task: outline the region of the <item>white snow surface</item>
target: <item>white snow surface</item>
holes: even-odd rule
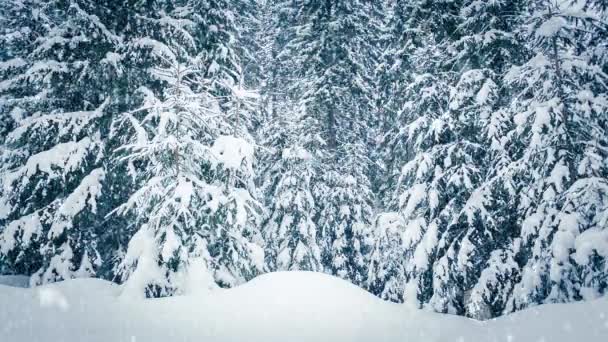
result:
[[[495,320],[480,322],[461,317],[432,313],[382,301],[355,286],[337,278],[317,273],[303,272],[280,272],[261,276],[241,286],[227,290],[218,289],[193,295],[158,299],[140,299],[121,296],[121,287],[102,280],[92,279],[78,279],[27,289],[0,285],[0,335],[3,342],[65,341],[70,342],[99,342],[238,341],[398,341],[402,342],[411,341],[478,341],[482,342],[503,341],[555,342],[568,341],[608,341],[608,299],[604,298],[588,302],[546,305],[509,315]]]
[[[252,162],[254,154],[254,150],[253,146],[243,139],[231,136],[220,136],[215,141],[211,149],[218,162],[228,169],[238,170],[244,162],[249,166],[252,165]]]

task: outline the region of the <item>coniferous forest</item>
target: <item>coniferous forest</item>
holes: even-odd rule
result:
[[[0,2],[0,275],[27,275],[34,286],[73,278],[96,277],[123,284],[123,290],[144,298],[186,294],[193,286],[234,287],[267,272],[299,270],[321,272],[342,278],[385,300],[484,320],[536,305],[594,299],[608,293],[608,2],[601,0],[5,0]]]

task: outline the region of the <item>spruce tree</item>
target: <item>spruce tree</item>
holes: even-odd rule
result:
[[[512,1],[484,3],[464,1],[459,11],[458,37],[448,45],[449,61],[459,73],[459,79],[451,91],[449,109],[457,119],[456,129],[461,138],[469,142],[472,153],[467,167],[475,171],[474,182],[451,217],[444,235],[450,244],[447,254],[439,262],[441,266],[434,282],[436,289],[431,304],[438,310],[443,310],[447,307],[458,307],[459,313],[483,319],[498,315],[504,307],[510,283],[506,282],[501,284],[491,283],[489,287],[506,285],[495,292],[485,289],[494,296],[479,297],[477,292],[494,278],[488,278],[487,272],[482,276],[482,270],[487,269],[513,272],[513,258],[500,251],[510,243],[517,228],[507,207],[495,208],[504,201],[502,188],[497,185],[485,188],[494,195],[483,197],[483,181],[495,174],[497,168],[509,160],[500,136],[509,125],[504,108],[504,100],[511,95],[503,86],[501,77],[509,67],[521,59],[523,49],[513,30],[520,22],[519,14],[522,10],[522,2]],[[506,275],[493,274],[498,280],[510,277],[517,278],[517,273]],[[450,296],[452,303],[446,300]],[[495,201],[487,200],[490,196]]]
[[[606,20],[606,9],[599,2],[557,3],[546,1],[534,1],[526,18],[526,26],[522,33],[530,44],[531,58],[521,65],[511,69],[505,79],[517,92],[511,107],[515,126],[511,133],[514,162],[505,167],[502,177],[517,189],[518,214],[521,221],[520,235],[512,247],[522,261],[521,279],[515,287],[506,312],[542,302],[561,302],[595,297],[604,292],[606,259],[598,240],[591,240],[591,236],[603,235],[606,203],[604,196],[606,189],[606,120],[605,116],[606,76],[600,51],[605,51],[601,38],[606,36],[606,25],[597,24]],[[592,269],[600,272],[593,276],[588,272]]]
[[[406,245],[404,240],[406,227],[402,216],[396,212],[388,212],[377,215],[373,227],[373,249],[370,256],[370,263],[367,278],[366,288],[371,292],[379,296],[380,298],[394,302],[402,302],[405,290],[406,278],[406,259],[404,258],[406,250]]]
[[[253,153],[252,147],[242,139],[220,134],[227,122],[215,97],[206,92],[196,90],[198,72],[190,66],[181,64],[177,61],[155,71],[169,85],[163,98],[149,97],[142,108],[146,115],[138,120],[136,115],[125,114],[124,120],[133,126],[134,138],[117,150],[120,160],[132,164],[144,162],[147,172],[135,176],[141,179],[140,188],[118,209],[118,213],[135,212],[139,229],[131,241],[124,261],[122,275],[127,282],[127,288],[144,292],[149,296],[165,295],[187,289],[191,278],[201,276],[208,281],[213,278],[222,285],[233,286],[263,270],[263,254],[260,247],[254,243],[259,236],[254,218],[257,211],[256,202],[249,193],[252,175]],[[206,145],[204,141],[213,141],[212,146]],[[211,270],[211,274],[204,276],[207,268]]]
[[[96,230],[103,220],[103,208],[97,205],[105,177],[104,160],[107,154],[106,142],[113,82],[120,68],[114,57],[123,39],[110,30],[106,4],[89,1],[57,1],[42,2],[35,1],[3,2],[1,6],[3,32],[1,38],[3,50],[0,54],[2,82],[0,89],[0,113],[5,131],[3,136],[0,201],[2,208],[0,215],[0,268],[5,272],[33,275],[31,281],[35,284],[76,277],[94,275],[101,262],[97,249]]]
[[[271,270],[297,270],[322,271],[321,252],[317,241],[318,237],[317,226],[314,221],[315,207],[315,201],[311,189],[311,183],[314,172],[312,155],[302,147],[295,144],[281,150],[281,160],[276,162],[271,171],[277,174],[276,183],[269,186],[271,191],[269,195],[272,199],[269,208],[270,215],[263,227],[267,248],[267,263]]]

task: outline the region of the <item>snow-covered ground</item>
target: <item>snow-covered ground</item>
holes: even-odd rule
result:
[[[303,272],[288,272],[263,275],[242,286],[228,290],[216,290],[211,293],[151,300],[121,297],[121,288],[108,282],[94,279],[82,279],[63,282],[30,289],[0,285],[0,341],[5,342],[67,341],[72,342],[105,342],[256,341],[333,341],[419,341],[478,341],[579,342],[608,341],[608,299],[604,298],[591,302],[542,306],[490,321],[480,322],[460,317],[444,315],[411,309],[405,306],[384,302],[356,287],[336,278],[322,274]]]

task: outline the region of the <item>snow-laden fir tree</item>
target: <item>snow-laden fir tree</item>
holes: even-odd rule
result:
[[[127,290],[151,296],[160,296],[189,290],[193,287],[209,287],[217,283],[229,286],[239,283],[263,270],[263,251],[253,241],[259,237],[255,220],[257,205],[249,192],[252,177],[253,149],[244,139],[221,135],[228,123],[217,99],[203,88],[198,87],[201,83],[199,70],[176,59],[167,61],[164,66],[155,68],[154,74],[168,84],[163,98],[149,94],[140,111],[125,114],[119,124],[130,124],[134,136],[116,151],[118,159],[133,166],[134,177],[138,179],[139,186],[126,203],[117,208],[117,214],[132,212],[136,218],[137,232],[131,239],[128,250],[122,263],[122,276]],[[145,164],[145,171],[136,169],[137,162]]]
[[[422,112],[428,109],[428,113],[437,113],[445,107],[445,84],[435,88],[423,85],[424,80],[430,84],[429,78],[438,77],[434,74],[439,70],[438,61],[445,57],[437,45],[441,42],[446,30],[450,30],[446,23],[450,18],[448,8],[453,8],[441,2],[415,1],[386,1],[387,15],[380,41],[383,47],[383,52],[375,76],[380,95],[378,100],[377,109],[382,121],[382,126],[379,139],[380,161],[384,166],[384,176],[378,190],[383,207],[391,207],[394,190],[399,180],[400,170],[405,162],[411,159],[415,151],[406,141],[413,133],[406,130],[406,126],[418,117],[423,118],[429,116]],[[435,93],[440,88],[443,94]],[[414,96],[420,97],[414,102]],[[425,103],[419,106],[420,101]],[[419,108],[410,108],[415,105]]]
[[[431,29],[422,29],[420,23],[425,21],[426,13],[432,9],[421,6],[421,1],[399,1],[394,0],[385,2],[385,17],[379,41],[382,51],[377,65],[375,69],[375,80],[379,95],[377,101],[376,108],[380,122],[376,162],[381,164],[384,174],[376,175],[377,190],[379,199],[384,207],[388,207],[391,197],[392,189],[396,186],[403,161],[411,158],[412,150],[409,150],[404,138],[405,133],[401,129],[404,123],[408,122],[409,110],[405,110],[410,102],[408,86],[415,82],[416,72],[422,65],[416,63],[421,60],[421,56],[424,47],[429,48]],[[433,60],[427,56],[424,60]]]
[[[410,76],[411,80],[404,90],[403,107],[397,116],[399,124],[394,131],[388,133],[388,188],[393,194],[386,203],[403,215],[407,227],[404,240],[406,264],[404,295],[406,301],[428,303],[436,310],[445,312],[464,313],[464,305],[493,251],[508,242],[508,233],[499,232],[504,227],[493,220],[486,206],[476,211],[471,208],[478,204],[475,191],[495,164],[506,158],[499,135],[504,133],[505,114],[499,110],[502,96],[499,77],[516,58],[519,50],[512,30],[518,17],[504,13],[517,14],[519,2],[491,2],[464,1],[450,3],[437,9],[434,4],[414,2],[405,6],[409,11],[396,11],[410,26],[404,48],[409,46],[413,50],[406,59],[418,71]],[[506,296],[501,296],[502,300],[491,316],[503,309]],[[400,160],[403,166],[397,169]]]
[[[4,124],[2,155],[0,202],[0,269],[4,272],[33,275],[31,281],[36,284],[76,277],[94,275],[101,261],[97,248],[96,230],[103,220],[103,208],[98,203],[105,176],[103,161],[106,155],[107,111],[113,84],[111,80],[117,75],[112,55],[122,39],[110,31],[106,25],[108,17],[105,4],[83,1],[13,1],[0,3],[3,32],[0,37],[3,47],[0,57],[0,115]]]
[[[368,270],[367,281],[365,287],[371,292],[383,299],[395,302],[402,302],[405,288],[406,260],[404,256],[406,252],[404,240],[406,227],[402,216],[396,212],[385,212],[376,216],[373,228],[373,248],[370,254],[370,262]]]
[[[373,71],[375,52],[373,45],[376,32],[370,28],[371,19],[367,13],[369,9],[364,1],[345,1],[329,2],[313,1],[293,4],[297,8],[293,38],[286,44],[286,50],[295,61],[292,76],[294,80],[293,87],[299,91],[299,100],[305,102],[308,110],[321,118],[325,126],[324,136],[330,148],[336,148],[343,135],[355,134],[367,142],[366,132],[360,130],[370,122],[374,100],[371,76]]]
[[[371,250],[371,219],[373,215],[372,203],[373,195],[365,167],[371,163],[365,156],[366,147],[364,143],[357,143],[347,144],[341,143],[338,148],[337,154],[344,158],[337,160],[333,170],[325,171],[322,176],[324,181],[315,188],[318,199],[323,205],[318,214],[318,219],[320,238],[320,245],[323,251],[323,260],[326,272],[332,274],[361,286],[365,285],[368,273],[369,257]]]
[[[286,118],[290,117],[290,113],[297,109],[293,102],[297,97],[292,86],[292,72],[295,64],[289,53],[285,48],[287,43],[292,39],[295,32],[290,27],[294,24],[296,8],[292,7],[290,1],[278,1],[274,2],[266,1],[259,12],[260,16],[260,36],[259,49],[254,56],[260,70],[259,90],[262,96],[261,102],[262,106],[261,110],[265,120],[271,124],[276,119],[280,116]],[[271,130],[266,129],[262,126],[260,130],[261,140],[265,141],[267,135]]]
[[[370,31],[369,4],[360,1],[314,2],[297,2],[289,4],[291,11],[287,11],[293,24],[289,29],[290,33],[282,37],[287,39],[284,50],[278,56],[292,60],[288,75],[292,81],[289,92],[294,95],[293,102],[305,112],[296,120],[310,120],[316,122],[309,129],[318,129],[317,134],[310,134],[316,141],[304,142],[304,146],[316,145],[315,158],[329,167],[319,169],[312,186],[316,205],[319,243],[326,252],[342,234],[333,230],[342,228],[332,226],[339,218],[348,221],[344,227],[358,227],[358,223],[369,224],[371,218],[364,215],[345,215],[338,217],[339,212],[357,213],[366,211],[357,207],[361,203],[370,203],[372,194],[367,173],[369,166],[355,161],[368,161],[357,154],[367,155],[370,131],[363,128],[373,121],[373,83],[371,79],[373,64],[373,35]],[[350,193],[359,198],[348,198],[344,196],[334,196],[330,189],[340,181],[356,179],[351,185]],[[332,273],[334,260],[329,254],[323,257],[324,269]],[[365,149],[350,149],[345,147],[356,142],[362,142]],[[336,167],[338,162],[358,166],[350,169]],[[356,260],[354,247],[352,255],[347,256],[347,260]],[[342,275],[348,278],[347,271],[343,270]],[[353,244],[364,245],[363,241]]]
[[[463,184],[469,189],[463,195],[456,208],[459,212],[450,213],[451,218],[438,244],[448,252],[436,261],[433,285],[435,291],[429,303],[438,311],[453,310],[478,318],[488,318],[498,315],[504,307],[510,284],[504,279],[500,290],[491,297],[480,298],[471,289],[477,290],[486,286],[487,279],[479,281],[483,268],[500,268],[510,272],[514,264],[512,259],[506,260],[497,256],[513,236],[515,228],[508,207],[494,208],[504,201],[499,185],[490,189],[495,195],[495,202],[481,200],[478,192],[479,184],[508,160],[501,136],[509,122],[502,108],[510,94],[502,85],[501,75],[512,65],[521,59],[523,49],[512,30],[520,21],[516,14],[521,13],[522,2],[512,1],[480,3],[475,1],[464,1],[459,11],[458,38],[447,46],[449,61],[460,75],[451,91],[449,109],[456,118],[456,130],[462,142],[466,140],[471,156],[466,165],[472,171],[471,184]],[[501,264],[504,260],[510,262],[507,267]],[[493,282],[490,287],[500,285]]]
[[[450,214],[451,220],[438,242],[438,246],[448,246],[447,253],[437,260],[433,270],[433,296],[429,302],[436,310],[460,312],[478,318],[488,318],[534,303],[580,299],[584,293],[591,298],[601,292],[605,263],[599,247],[583,237],[577,246],[575,242],[579,234],[601,222],[605,201],[599,193],[604,193],[605,175],[598,166],[589,174],[580,171],[580,165],[589,165],[585,156],[589,146],[602,146],[604,133],[592,134],[588,132],[605,132],[605,122],[593,111],[602,108],[602,69],[580,44],[587,45],[596,57],[598,49],[589,41],[605,34],[604,29],[589,29],[588,37],[566,33],[574,27],[560,24],[569,22],[582,28],[587,20],[597,20],[593,13],[599,7],[570,4],[557,6],[548,2],[537,5],[528,17],[514,16],[510,25],[502,25],[505,29],[521,27],[519,21],[525,19],[528,24],[520,42],[514,34],[518,31],[489,31],[490,37],[503,42],[489,51],[495,52],[471,59],[466,47],[475,43],[475,22],[485,16],[478,13],[482,6],[464,7],[462,12],[477,13],[474,20],[464,20],[460,26],[464,35],[456,43],[456,65],[466,62],[459,84],[453,92],[449,110],[460,110],[465,103],[468,114],[476,113],[478,128],[470,126],[477,135],[469,136],[483,147],[484,155],[481,173],[486,180],[477,185],[458,214]],[[515,2],[491,3],[485,13],[500,11],[522,13]],[[476,74],[489,76],[477,77],[478,81],[461,84],[465,77]],[[490,106],[480,106],[480,98],[491,100]],[[472,107],[461,100],[475,96]],[[493,44],[486,34],[479,42]],[[509,70],[504,79],[495,78],[505,70]],[[528,57],[522,66],[509,66]],[[460,126],[469,122],[466,117],[457,121]],[[596,160],[606,160],[600,154],[592,153]],[[587,89],[599,90],[599,103],[595,94]],[[598,270],[599,274],[590,275],[589,269]],[[562,14],[552,14],[561,7]],[[587,183],[586,176],[594,180]]]
[[[482,3],[475,1],[465,1],[459,13],[463,21],[459,24],[460,38],[451,44],[450,54],[458,70],[463,70],[458,85],[454,91],[459,95],[453,103],[463,130],[468,131],[472,140],[481,146],[483,152],[478,163],[482,179],[491,179],[500,168],[510,160],[505,143],[504,135],[511,125],[505,106],[511,96],[509,88],[503,85],[502,75],[512,66],[522,60],[527,51],[515,33],[521,22],[521,14],[526,2],[516,1],[501,1]],[[451,284],[461,288],[465,314],[471,317],[485,319],[499,315],[503,310],[513,284],[517,278],[517,266],[512,253],[505,249],[517,231],[514,212],[503,185],[495,182],[492,186],[476,186],[460,212],[454,218],[447,230],[463,231],[458,240],[458,252],[455,257],[446,259],[451,273],[463,274],[459,284]],[[449,287],[450,279],[439,282],[443,288]],[[441,307],[441,299],[432,303]],[[441,293],[435,298],[442,298]]]
[[[266,262],[270,270],[296,270],[323,271],[317,219],[318,207],[314,194],[315,184],[318,180],[325,143],[321,136],[322,125],[315,116],[304,113],[295,101],[291,101],[287,93],[282,94],[272,94],[269,100],[270,107],[265,126],[261,133],[262,142],[265,147],[261,163],[262,173],[261,187],[265,195],[267,212],[262,229],[266,247]]]
[[[0,237],[0,259],[5,272],[20,274],[32,274],[32,283],[39,284],[58,280],[95,275],[95,269],[101,262],[96,246],[95,226],[104,218],[98,211],[97,199],[100,195],[105,173],[100,161],[104,153],[103,144],[96,123],[103,114],[105,104],[92,111],[49,114],[41,114],[19,120],[19,124],[6,138],[7,150],[3,151],[3,161],[1,185],[0,218],[3,227]],[[36,149],[30,144],[34,138],[37,143]]]
[[[270,215],[263,227],[267,250],[267,264],[271,270],[297,270],[322,271],[321,252],[318,242],[318,230],[315,221],[315,200],[312,193],[311,182],[316,173],[313,156],[303,147],[294,144],[281,150],[281,159],[274,164],[268,175],[274,180],[274,184],[269,184],[269,189],[272,200],[268,208]]]
[[[432,284],[434,261],[438,254],[437,244],[449,218],[473,186],[476,170],[470,167],[475,161],[475,146],[460,136],[457,126],[457,119],[450,109],[450,83],[455,75],[444,65],[433,61],[446,61],[446,56],[442,49],[447,43],[446,36],[450,26],[438,21],[445,21],[453,26],[456,19],[453,4],[448,4],[438,11],[431,11],[432,5],[416,3],[417,8],[407,13],[416,19],[405,17],[401,20],[418,22],[419,27],[438,27],[433,31],[425,31],[427,43],[414,51],[408,58],[417,71],[403,92],[403,107],[398,114],[399,125],[393,128],[395,132],[388,135],[393,141],[388,144],[394,148],[387,150],[388,169],[390,186],[386,201],[390,209],[401,214],[407,227],[403,239],[404,258],[408,260],[405,273],[393,275],[401,279],[392,281],[406,284],[404,290],[404,299],[413,303],[427,302],[433,294]],[[404,159],[393,159],[392,153]],[[385,228],[379,228],[376,233],[384,232]],[[409,39],[421,39],[416,34]]]
[[[214,1],[185,0],[173,2],[152,1],[124,4],[128,9],[124,29],[127,42],[121,52],[121,57],[127,65],[124,69],[126,75],[124,84],[123,113],[133,113],[134,119],[141,120],[151,108],[146,108],[147,104],[159,105],[168,101],[167,89],[174,86],[176,65],[182,65],[190,71],[188,89],[206,98],[213,97],[215,115],[207,112],[209,119],[200,121],[198,128],[205,130],[206,134],[198,133],[192,138],[208,148],[212,147],[218,137],[225,135],[236,135],[248,138],[247,128],[250,124],[251,96],[244,88],[239,54],[243,54],[243,48],[237,49],[240,38],[239,28],[240,22],[239,1]],[[125,211],[120,215],[110,215],[106,221],[114,226],[103,238],[111,263],[107,271],[108,276],[124,281],[129,268],[124,261],[130,239],[139,228],[132,211]],[[118,199],[109,200],[117,207],[142,186],[142,179],[148,179],[151,159],[142,158],[135,162],[115,162],[123,159],[119,156],[113,159],[109,181]],[[249,160],[241,175],[241,170],[222,169],[219,165],[212,171],[206,166],[205,176],[226,180],[222,183],[226,189],[247,187],[255,195],[249,174],[252,161]],[[124,139],[133,135],[133,128],[122,115],[119,124],[113,126],[114,149],[129,142]],[[219,234],[214,243],[208,242],[215,259],[228,259],[235,256],[219,247],[223,238],[231,240],[226,234]],[[224,270],[225,275],[222,285],[232,284],[252,276],[249,268],[241,275],[237,270]],[[228,221],[237,206],[235,197],[230,197],[225,204],[226,210],[218,210],[217,223]],[[216,263],[210,271],[214,275],[218,275],[223,263]],[[251,232],[257,230],[247,225],[247,234],[259,235]],[[203,107],[211,104],[205,99],[205,105],[198,104]],[[234,248],[226,242],[226,249]],[[126,172],[132,177],[123,177]],[[232,272],[235,279],[230,280]]]
[[[605,38],[608,33],[606,25],[606,7],[599,1],[562,2],[534,1],[530,7],[524,34],[530,46],[531,56],[524,64],[510,69],[504,80],[516,90],[511,107],[514,127],[509,134],[513,162],[501,170],[500,176],[509,187],[516,198],[518,216],[521,221],[520,235],[513,243],[511,249],[522,261],[521,280],[516,284],[506,312],[538,303],[566,301],[595,298],[606,290],[606,258],[605,245],[601,237],[606,235],[607,145],[607,124],[606,49]]]
[[[266,247],[266,262],[270,270],[295,270],[322,271],[321,250],[318,244],[319,235],[316,219],[317,212],[316,201],[313,195],[314,185],[318,179],[320,154],[324,149],[325,143],[321,137],[322,126],[317,117],[305,113],[299,103],[297,91],[287,80],[295,65],[291,53],[284,48],[294,33],[287,29],[294,20],[293,13],[297,10],[288,2],[266,3],[264,22],[264,26],[270,36],[260,54],[263,69],[267,70],[262,88],[264,108],[264,124],[259,133],[261,143],[264,147],[260,163],[262,168],[260,183],[264,193],[267,212],[262,229]]]

